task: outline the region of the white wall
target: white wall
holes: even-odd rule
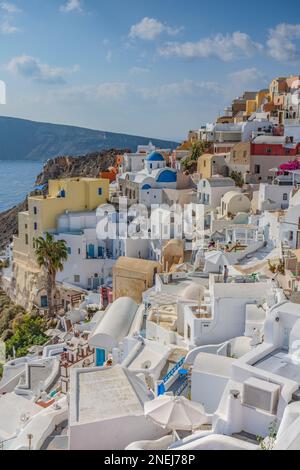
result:
[[[204,406],[206,413],[210,414],[214,413],[217,409],[221,398],[226,386],[228,382],[228,378],[209,374],[204,372],[197,371],[195,368],[192,373],[192,378],[191,397],[192,401],[200,403]]]
[[[132,442],[143,440],[156,440],[166,435],[169,432],[165,430],[146,419],[144,415],[141,416],[128,416],[121,418],[111,419],[99,421],[92,423],[71,425],[70,430],[69,445],[71,450],[123,450]]]
[[[258,201],[258,211],[281,209],[286,209],[289,204],[290,193],[292,192],[293,188],[292,186],[287,186],[268,184],[262,183],[259,188]],[[287,195],[286,199],[283,198],[284,195]],[[274,202],[267,201],[269,199]]]

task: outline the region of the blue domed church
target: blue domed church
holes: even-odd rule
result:
[[[145,158],[143,170],[135,173],[131,172],[122,174],[118,180],[119,188],[121,195],[127,197],[130,204],[137,203],[141,203],[149,207],[153,204],[162,204],[162,193],[163,189],[176,189],[177,183],[177,170],[167,167],[165,157],[157,151],[154,151]]]

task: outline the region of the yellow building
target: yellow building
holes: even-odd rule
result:
[[[247,100],[246,105],[246,115],[249,116],[257,110],[257,105],[256,100]]]
[[[216,154],[212,154],[206,153],[208,154],[203,154],[198,158],[197,167],[197,172],[202,179],[208,179],[215,175],[219,174],[227,177],[227,172],[226,155],[224,154],[220,155]]]
[[[41,273],[36,263],[35,252],[34,239],[42,235],[46,232],[56,228],[57,218],[66,211],[74,212],[95,210],[101,204],[106,203],[109,197],[109,180],[96,178],[69,178],[59,180],[49,180],[49,186],[48,195],[30,196],[28,199],[28,211],[19,213],[18,222],[18,235],[14,237],[13,252],[14,261],[13,288],[12,297],[22,305],[27,305],[24,299],[24,295],[30,297],[32,289],[29,285],[32,285],[33,279],[29,279]]]

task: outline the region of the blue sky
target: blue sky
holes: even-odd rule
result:
[[[216,0],[212,2],[193,0],[39,0],[0,0],[0,80],[5,81],[7,88],[7,105],[0,105],[0,114],[50,122],[78,125],[103,130],[174,139],[183,138],[190,128],[196,128],[205,122],[213,120],[232,99],[243,91],[265,88],[274,76],[300,74],[300,7],[298,1],[291,0],[286,7],[269,0],[248,2]]]

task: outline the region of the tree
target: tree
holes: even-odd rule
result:
[[[230,176],[235,182],[236,186],[242,188],[244,184],[244,180],[241,172],[233,171]]]
[[[21,357],[26,356],[30,347],[36,345],[42,345],[46,342],[48,338],[44,333],[46,327],[46,323],[41,317],[35,318],[30,317],[30,315],[24,315],[21,322],[16,329],[13,335],[6,342],[6,346],[7,354],[11,356],[15,353],[17,357]]]
[[[68,252],[66,242],[63,240],[56,241],[53,235],[46,233],[45,238],[41,237],[35,239],[35,251],[38,264],[40,267],[45,269],[47,276],[47,287],[48,309],[49,317],[55,317],[54,306],[54,294],[56,287],[56,278],[57,272],[63,270],[63,262],[67,260],[68,256]]]
[[[182,162],[183,167],[190,173],[194,173],[197,169],[197,163],[198,159],[201,155],[207,151],[208,147],[208,143],[207,143],[203,141],[200,141],[193,144],[191,152],[189,156],[185,158]]]

